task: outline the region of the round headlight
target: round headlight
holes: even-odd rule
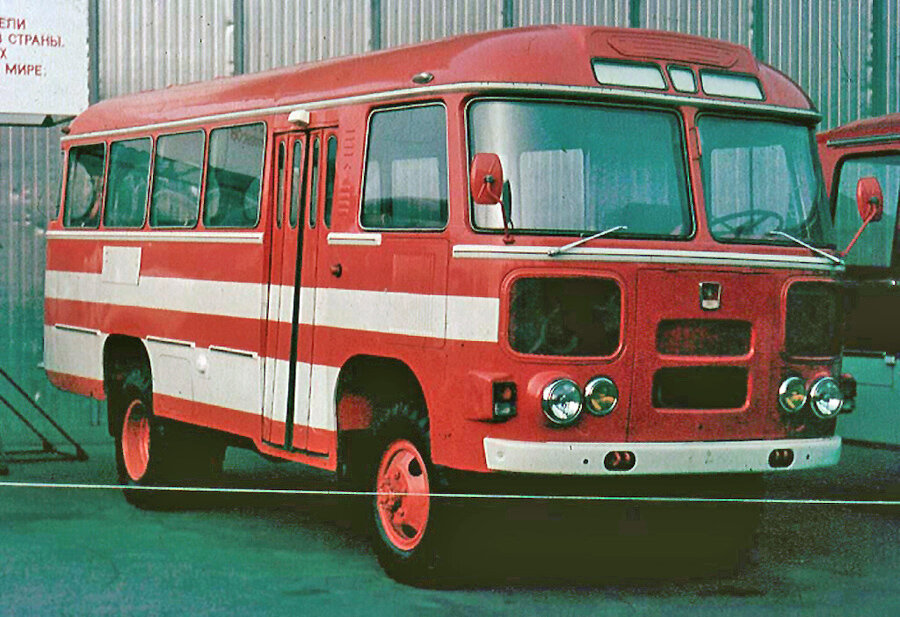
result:
[[[826,419],[831,418],[839,414],[843,405],[843,394],[839,385],[836,380],[830,377],[823,377],[816,381],[810,390],[810,397],[813,411],[819,418]]]
[[[781,407],[785,412],[792,413],[798,412],[805,404],[807,400],[807,393],[804,381],[800,377],[793,376],[787,378],[781,383],[778,393],[778,400]]]
[[[542,407],[545,414],[551,422],[561,425],[568,425],[574,423],[578,418],[582,409],[582,397],[580,389],[575,382],[569,379],[557,379],[546,386],[542,393]]]
[[[606,377],[595,377],[589,381],[585,388],[585,406],[590,413],[599,416],[603,416],[608,414],[613,411],[617,404],[618,400],[618,391],[614,382],[610,379]]]

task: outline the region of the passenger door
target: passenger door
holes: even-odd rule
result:
[[[307,192],[306,179],[308,135],[305,131],[276,135],[273,177],[275,186],[272,201],[273,214],[270,218],[271,244],[266,331],[265,368],[265,393],[263,403],[262,439],[274,446],[288,449],[295,441],[295,410],[298,404],[305,407],[308,395],[309,365],[298,362],[300,349],[307,343],[308,333],[302,331],[303,313],[312,309],[312,304],[303,302],[302,298],[309,290],[304,291],[300,283],[304,267],[304,212]]]

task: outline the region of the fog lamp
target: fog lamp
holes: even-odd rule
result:
[[[613,411],[617,404],[618,400],[618,391],[614,382],[610,379],[606,377],[595,377],[589,381],[585,388],[585,406],[590,413],[597,416],[604,416]]]
[[[812,409],[816,416],[823,419],[831,418],[839,414],[842,408],[844,400],[842,391],[837,381],[831,377],[824,377],[819,379],[815,382],[810,390],[810,396]]]
[[[582,395],[580,389],[575,382],[569,379],[557,379],[546,386],[542,393],[542,408],[549,421],[559,425],[569,425],[575,422],[580,415],[582,408]]]
[[[805,384],[803,380],[796,376],[786,378],[781,384],[778,393],[778,400],[781,407],[785,412],[792,413],[796,413],[804,406],[807,400],[807,393]]]

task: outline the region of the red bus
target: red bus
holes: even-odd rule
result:
[[[121,482],[130,485],[175,485],[217,470],[227,444],[244,443],[264,454],[339,473],[378,495],[372,501],[376,554],[388,574],[401,580],[421,580],[434,565],[441,530],[432,493],[445,489],[449,471],[496,477],[648,476],[777,472],[834,465],[842,448],[833,426],[845,400],[840,377],[841,294],[834,278],[840,270],[812,132],[821,116],[792,80],[733,44],[673,33],[570,26],[507,30],[126,96],[96,104],[74,120],[62,142],[66,158],[61,213],[48,230],[45,364],[50,379],[63,389],[106,400]],[[129,500],[146,507],[157,493],[126,489]]]
[[[897,418],[900,405],[900,376],[897,358],[900,353],[900,329],[893,325],[900,308],[898,280],[900,273],[900,245],[897,241],[897,218],[900,205],[900,113],[880,117],[861,120],[820,134],[818,140],[826,184],[830,191],[838,244],[845,247],[854,237],[859,219],[858,196],[868,194],[878,203],[880,220],[863,231],[852,251],[847,254],[845,279],[847,284],[848,309],[846,319],[844,365],[858,380],[858,406],[865,413],[842,416],[838,426],[839,433],[846,439],[900,447],[900,423]]]

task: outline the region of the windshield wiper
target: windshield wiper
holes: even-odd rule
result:
[[[579,246],[590,241],[618,231],[627,229],[626,225],[620,225],[596,233],[590,236],[586,237],[580,239],[560,247],[552,247],[547,250],[547,254],[550,256],[556,256]]]
[[[845,265],[843,260],[815,247],[808,244],[791,235],[779,230],[770,230],[767,235],[776,235],[784,237],[803,247],[804,247],[817,254],[826,258],[839,265]]]

